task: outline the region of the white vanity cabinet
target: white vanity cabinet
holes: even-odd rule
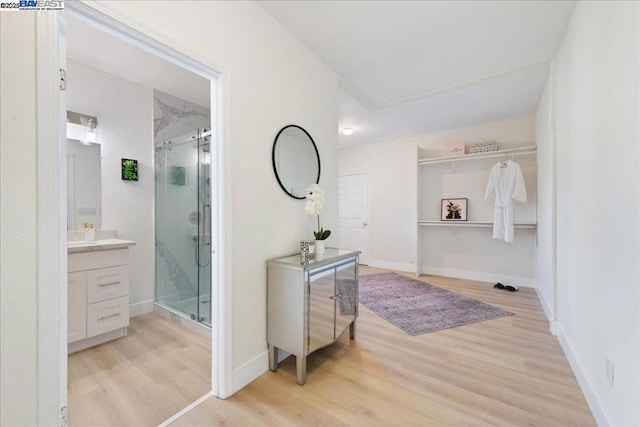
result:
[[[126,335],[126,329],[129,324],[129,247],[121,247],[117,249],[95,250],[68,254],[68,352],[72,353]]]
[[[274,372],[277,368],[278,350],[281,349],[296,356],[297,376],[297,383],[303,385],[306,381],[306,357],[315,350],[333,343],[349,326],[351,339],[355,339],[355,322],[358,315],[358,259],[360,252],[328,248],[323,255],[316,255],[314,260],[304,265],[300,264],[300,256],[296,255],[267,261],[267,340],[269,352],[269,368]]]
[[[86,272],[75,272],[68,274],[68,344],[87,338],[86,325]]]

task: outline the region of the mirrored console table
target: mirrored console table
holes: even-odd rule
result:
[[[360,252],[328,248],[323,255],[317,255],[306,265],[300,264],[300,254],[271,260],[267,262],[267,336],[270,371],[276,371],[278,366],[278,348],[296,356],[297,383],[302,386],[306,381],[306,357],[314,351],[333,343],[349,327],[351,339],[355,339],[355,324],[358,313],[358,259]]]

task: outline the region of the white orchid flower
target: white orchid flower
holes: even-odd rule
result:
[[[329,230],[323,230],[320,226],[320,212],[323,206],[325,195],[325,191],[317,184],[311,184],[306,189],[306,195],[305,212],[309,215],[317,215],[318,223],[318,230],[313,232],[317,240],[323,240],[329,237],[331,233]]]

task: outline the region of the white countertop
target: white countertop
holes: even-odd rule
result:
[[[68,241],[68,253],[77,253],[97,251],[119,249],[127,248],[136,245],[137,242],[119,239],[101,239],[93,241]]]

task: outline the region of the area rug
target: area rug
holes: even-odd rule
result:
[[[480,301],[395,273],[383,273],[359,276],[359,286],[360,302],[373,311],[410,335],[416,335],[496,318],[513,315],[513,313]]]

